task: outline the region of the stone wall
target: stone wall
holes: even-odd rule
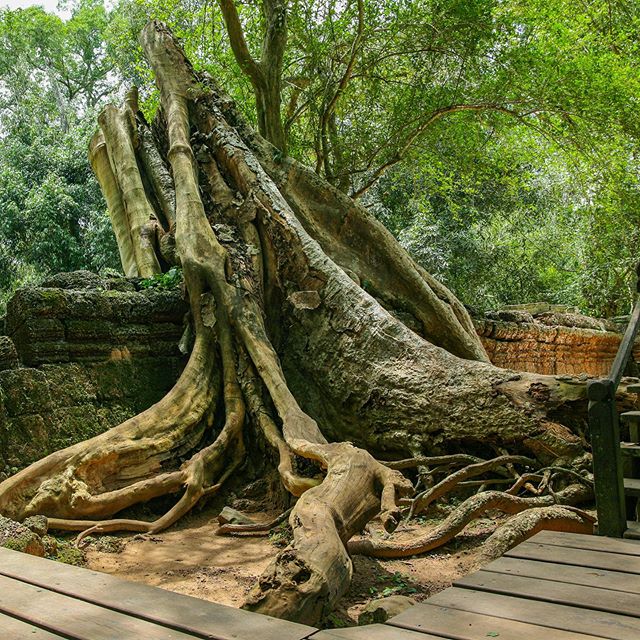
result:
[[[46,287],[19,290],[8,304],[4,335],[0,337],[0,473],[9,473],[55,450],[100,433],[152,405],[170,389],[184,365],[184,358],[178,350],[186,309],[180,291],[136,290],[136,284],[123,279],[99,280],[89,274],[71,274],[66,278],[53,279]]]
[[[625,326],[572,313],[557,313],[543,312],[536,315],[521,311],[492,312],[487,317],[473,321],[491,360],[496,366],[535,373],[601,376],[607,374],[617,352]],[[635,361],[640,357],[640,344],[634,350]],[[629,371],[634,375],[638,372]]]

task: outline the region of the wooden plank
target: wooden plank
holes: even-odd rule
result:
[[[640,595],[579,585],[569,585],[559,582],[481,571],[464,577],[453,583],[458,587],[516,596],[520,598],[528,598],[563,604],[571,606],[610,612],[635,617],[640,617]]]
[[[565,630],[615,640],[638,640],[640,636],[640,619],[632,617],[573,607],[561,604],[534,600],[523,600],[517,597],[453,587],[430,597],[427,604],[446,607],[460,611],[465,611],[534,624],[539,624],[549,628]],[[418,613],[423,604],[418,604],[410,610]],[[548,633],[549,638],[554,637]]]
[[[370,625],[340,629],[335,629],[320,631],[310,636],[308,640],[442,640],[442,638],[424,633],[401,629],[381,624]]]
[[[143,638],[147,640],[192,640],[192,637],[179,631],[161,626],[72,598],[0,575],[0,611],[8,615],[73,640],[113,640],[117,638]]]
[[[32,640],[66,640],[63,636],[54,634],[48,631],[24,622],[18,619],[2,614],[0,614],[0,633],[3,640],[22,640],[28,638]]]
[[[312,627],[249,612],[117,578],[113,576],[36,557],[0,548],[0,575],[4,575],[66,595],[183,631],[201,637],[222,640],[301,640],[318,630]]]
[[[566,533],[547,531],[542,531],[531,538],[526,542],[547,544],[566,547],[599,551],[604,551],[610,553],[619,553],[640,556],[640,542],[594,535]]]
[[[511,557],[524,558],[538,561],[595,568],[636,574],[640,574],[640,556],[624,555],[624,554],[568,548],[529,542],[525,542],[508,551],[504,556]]]
[[[529,577],[539,579],[594,587],[604,589],[640,594],[640,575],[583,567],[573,566],[509,557],[503,557],[482,568],[484,571]]]
[[[621,452],[623,456],[636,457],[640,457],[640,445],[636,443],[632,442],[621,442],[620,445]]]
[[[475,640],[479,638],[498,637],[502,640],[539,640],[550,637],[554,640],[597,640],[598,636],[589,635],[581,632],[568,631],[556,629],[552,631],[547,627],[537,624],[525,623],[504,618],[458,610],[433,604],[428,601],[419,607],[411,607],[390,620],[387,624],[414,630],[422,630],[426,632],[459,640]]]

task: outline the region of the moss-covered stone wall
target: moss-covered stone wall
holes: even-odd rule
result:
[[[143,410],[159,400],[172,386],[184,365],[184,357],[177,348],[183,331],[183,318],[187,310],[179,290],[141,289],[139,283],[122,279],[102,279],[90,274],[63,274],[41,287],[20,289],[8,304],[3,336],[0,336],[0,473],[8,474],[57,449],[96,435]]]

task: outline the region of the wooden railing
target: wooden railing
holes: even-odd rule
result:
[[[635,304],[630,320],[608,376],[602,379],[591,380],[587,383],[588,409],[588,416],[593,456],[593,465],[599,534],[612,537],[622,537],[627,527],[620,435],[619,415],[616,406],[616,392],[628,361],[633,351],[634,343],[640,327],[640,298]]]

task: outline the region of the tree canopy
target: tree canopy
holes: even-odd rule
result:
[[[425,267],[440,277],[468,304],[481,309],[536,300],[567,303],[598,315],[614,315],[628,312],[638,233],[638,51],[640,15],[637,3],[499,0],[347,0],[178,1],[122,0],[109,10],[96,0],[74,2],[70,20],[64,21],[37,8],[0,13],[0,135],[4,136],[0,154],[0,274],[4,291],[25,277],[36,277],[48,270],[116,267],[115,244],[104,242],[108,219],[84,157],[95,109],[134,83],[148,88],[150,72],[137,45],[137,34],[150,16],[164,20],[182,41],[191,60],[225,86],[249,120],[282,151],[311,166],[337,188],[362,198]],[[142,94],[142,109],[150,117],[158,106],[156,92]]]

